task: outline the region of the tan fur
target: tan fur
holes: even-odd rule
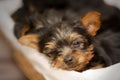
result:
[[[62,56],[59,57],[53,61],[52,66],[58,68],[60,68],[68,70],[75,70],[80,71],[84,69],[89,62],[93,57],[95,55],[92,54],[93,52],[91,47],[93,47],[91,46],[87,47],[90,48],[91,48],[90,50],[89,48],[88,50],[87,48],[87,51],[86,52],[80,51],[71,52],[73,53],[70,55],[74,57],[73,65],[72,63],[70,66],[66,64],[65,64],[63,60],[64,60],[64,57]]]
[[[24,29],[23,27],[21,36],[24,36],[25,34],[30,28],[28,25],[24,25]]]
[[[82,38],[82,35],[78,35],[80,34],[74,32],[74,33],[71,34],[68,38],[69,42],[72,42],[77,39],[81,36]]]
[[[63,56],[59,57],[52,62],[52,67],[58,68],[67,67],[67,66],[63,61],[63,57],[61,57]]]
[[[94,67],[89,68],[91,69],[97,69],[105,67],[104,66],[104,64],[100,64]]]
[[[27,35],[20,37],[18,41],[22,44],[28,46],[29,46],[38,50],[39,49],[38,46],[38,36],[34,34],[31,34]]]
[[[94,12],[90,12],[88,13],[80,20],[85,27],[86,27],[88,32],[91,36],[95,36],[97,31],[99,30],[101,23],[100,17],[101,18],[100,16],[101,14],[97,12],[93,11]]]
[[[46,43],[45,48],[47,48],[54,49],[56,46],[54,41],[49,41],[51,42]]]

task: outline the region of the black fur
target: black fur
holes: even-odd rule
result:
[[[57,26],[62,24],[60,22],[61,22],[67,19],[69,25],[75,25],[73,26],[67,28],[73,28],[73,30],[81,33],[90,40],[89,42],[95,45],[95,56],[91,62],[96,62],[98,63],[105,62],[107,66],[120,62],[120,10],[114,7],[108,5],[103,2],[103,0],[65,0],[35,0],[24,0],[24,9],[26,10],[20,10],[24,12],[25,13],[20,12],[16,13],[12,16],[16,16],[15,14],[18,14],[20,18],[22,15],[23,19],[18,20],[18,21],[16,24],[15,33],[16,37],[19,37],[20,35],[19,31],[17,27],[20,27],[23,23],[28,24],[31,26],[31,30],[26,34],[32,33],[41,35],[40,36],[40,42],[39,42],[42,51],[43,50],[44,50],[44,43],[45,43],[51,39],[51,37],[55,36],[55,33],[56,27],[52,27],[47,23],[46,23],[47,21],[42,20],[44,24],[43,25],[44,27],[37,29],[34,28],[34,21],[31,21],[35,19],[36,14],[38,19],[38,21],[41,16],[37,15],[36,13],[36,12],[44,17],[46,12],[45,11],[49,8],[55,9],[57,11],[58,9],[60,15],[57,14],[57,21],[59,19],[63,20],[57,23],[56,22]],[[95,38],[90,38],[84,29],[85,28],[80,28],[83,26],[79,25],[76,28],[75,26],[76,21],[73,21],[77,19],[77,20],[81,18],[81,16],[90,11],[97,11],[101,13],[102,17],[102,26]],[[38,11],[31,12],[29,9],[29,4],[35,5],[35,7],[37,10]],[[59,40],[57,44],[58,44],[61,46],[64,44],[68,45],[67,42],[63,41],[61,41]],[[56,14],[53,13],[52,16],[55,16]],[[25,14],[24,16],[21,14]],[[20,22],[21,24],[18,23]],[[34,13],[35,15],[33,15]],[[61,42],[65,42],[63,43]]]

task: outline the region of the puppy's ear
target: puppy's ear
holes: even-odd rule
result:
[[[25,35],[19,38],[18,41],[22,44],[28,46],[29,46],[38,50],[39,49],[38,45],[39,39],[38,41],[38,36],[34,34],[28,34],[30,35]]]
[[[88,32],[90,36],[95,36],[97,32],[100,28],[101,22],[101,14],[98,12],[92,11],[94,12],[90,12],[88,13],[84,16],[83,17],[81,20],[82,24],[84,25]]]

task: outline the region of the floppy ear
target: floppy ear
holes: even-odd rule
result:
[[[38,41],[38,36],[34,34],[28,34],[30,35],[25,35],[19,38],[18,41],[22,44],[28,46],[29,46],[38,50],[39,50],[38,44],[39,40]]]
[[[101,14],[98,12],[92,11],[94,12],[90,12],[88,13],[84,16],[83,17],[81,20],[82,24],[84,25],[88,32],[90,36],[95,36],[97,32],[100,28],[101,22]]]

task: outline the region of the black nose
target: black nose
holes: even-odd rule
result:
[[[71,56],[66,56],[64,60],[65,63],[67,64],[71,64],[73,60],[73,57]]]

